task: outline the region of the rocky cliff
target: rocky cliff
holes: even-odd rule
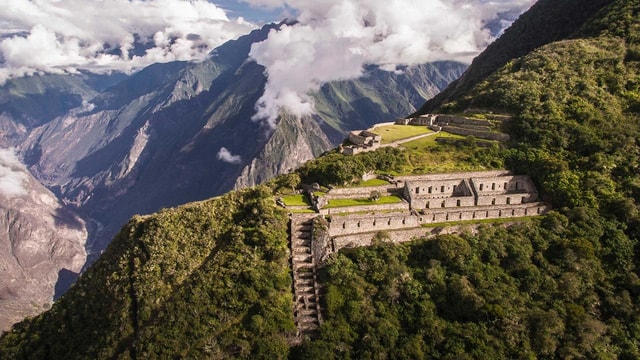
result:
[[[0,329],[5,330],[26,316],[36,315],[51,305],[55,295],[61,295],[75,279],[85,263],[86,255],[84,247],[87,236],[87,231],[84,221],[71,211],[48,190],[29,174],[25,167],[19,163],[13,152],[9,150],[0,150],[0,274]]]

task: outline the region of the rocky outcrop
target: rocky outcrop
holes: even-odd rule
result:
[[[14,323],[27,316],[33,316],[47,309],[51,304],[55,296],[64,292],[76,278],[85,263],[86,255],[84,247],[87,236],[87,230],[84,221],[71,211],[33,177],[28,172],[18,161],[12,151],[0,149],[0,275],[0,330],[6,330]]]

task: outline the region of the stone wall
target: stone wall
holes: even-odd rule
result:
[[[389,204],[366,205],[364,206],[350,206],[330,208],[324,208],[319,211],[320,214],[325,215],[337,214],[346,213],[365,212],[386,211],[410,211],[409,203],[402,201],[404,202]]]
[[[414,216],[407,212],[399,214],[383,214],[361,215],[339,216],[335,216],[330,219],[329,232],[330,236],[338,236],[365,232],[394,230],[398,229],[419,227],[418,217]]]
[[[471,196],[465,196],[463,197],[450,197],[438,199],[439,198],[418,198],[412,199],[411,205],[414,210],[424,209],[443,208],[467,207],[471,207],[475,206],[475,197]]]
[[[409,181],[405,182],[406,186],[405,191],[405,195],[407,199],[412,199],[420,197],[435,198],[439,198],[455,196],[471,196],[472,194],[468,184],[466,180],[458,178],[458,179],[453,178],[451,179],[436,181]]]
[[[511,137],[507,134],[497,132],[485,131],[480,131],[471,129],[452,126],[443,126],[442,131],[463,136],[473,136],[477,138],[496,141],[509,141]]]
[[[435,141],[439,143],[451,145],[462,146],[470,145],[469,144],[466,139],[451,138],[441,137],[436,137]],[[476,141],[474,146],[488,148],[493,146],[493,143],[488,141]]]
[[[494,193],[537,193],[536,187],[528,176],[517,175],[519,176],[485,177],[471,177],[471,181],[470,184],[474,192],[479,196],[486,195],[490,195]]]
[[[443,123],[453,124],[466,125],[493,127],[493,125],[490,121],[481,119],[476,119],[451,115],[437,115],[437,122],[442,124]]]
[[[481,206],[466,208],[430,209],[422,210],[418,217],[419,224],[425,224],[456,221],[463,221],[506,218],[530,216],[542,215],[550,210],[550,205],[537,202],[533,203],[510,205]]]
[[[415,181],[442,181],[452,179],[459,179],[482,178],[498,177],[505,176],[513,176],[513,173],[507,170],[496,170],[492,171],[463,172],[444,173],[434,174],[420,175],[402,176],[398,176],[393,179],[400,182]]]
[[[345,199],[368,198],[373,191],[378,191],[382,195],[401,195],[404,189],[402,184],[390,184],[386,185],[365,187],[337,188],[329,190],[324,196],[328,199]]]
[[[549,205],[544,203],[528,203],[526,204],[483,206],[457,207],[449,208],[427,209],[422,210],[418,213],[389,214],[379,213],[364,215],[357,214],[332,217],[329,224],[329,235],[333,237],[351,234],[385,231],[418,227],[425,224],[492,219],[509,218],[542,215],[550,210]]]

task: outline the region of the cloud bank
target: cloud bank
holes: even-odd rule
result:
[[[0,194],[10,197],[26,195],[27,191],[23,184],[27,179],[26,170],[18,158],[14,150],[15,149],[6,149],[0,148]]]
[[[258,101],[253,119],[263,121],[271,127],[275,125],[279,109],[283,108],[296,115],[313,113],[313,104],[308,94],[327,82],[356,78],[362,75],[364,65],[377,65],[386,70],[395,71],[399,65],[412,65],[441,60],[455,60],[468,62],[495,39],[486,24],[499,22],[501,14],[521,13],[533,4],[534,0],[325,0],[243,0],[255,5],[276,7],[286,5],[298,12],[298,24],[285,25],[278,31],[272,30],[267,40],[253,45],[250,56],[257,62],[265,67],[268,81],[264,94]]]
[[[232,164],[237,164],[241,163],[242,159],[239,155],[233,155],[227,148],[223,147],[221,147],[221,148],[217,154],[217,159],[218,159],[224,162]]]
[[[235,38],[252,30],[254,26],[241,18],[229,19],[224,10],[205,0],[104,0],[98,1],[76,0],[3,0],[0,16],[0,60],[4,60],[0,67],[0,85],[10,78],[44,72],[51,73],[73,73],[83,70],[95,72],[124,71],[130,72],[153,63],[180,60],[192,60],[203,59],[212,49],[228,40]]]

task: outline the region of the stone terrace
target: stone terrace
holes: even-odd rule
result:
[[[388,185],[370,187],[333,189],[324,195],[323,203],[327,204],[327,199],[349,199],[368,198],[372,191],[378,191],[382,196],[391,195],[404,197],[403,202],[395,204],[375,204],[326,209],[321,207],[316,214],[291,214],[291,249],[295,306],[294,311],[299,332],[298,341],[304,336],[312,336],[317,332],[322,320],[321,304],[322,290],[317,281],[316,269],[324,263],[329,255],[345,247],[370,246],[377,235],[383,232],[395,243],[410,241],[418,237],[431,236],[446,232],[455,232],[462,228],[474,227],[474,222],[491,219],[503,219],[516,221],[521,217],[542,215],[550,210],[550,205],[538,200],[538,193],[532,180],[527,176],[515,175],[505,170],[480,172],[467,172],[394,177]],[[441,224],[465,222],[447,227],[424,227],[430,224]]]

